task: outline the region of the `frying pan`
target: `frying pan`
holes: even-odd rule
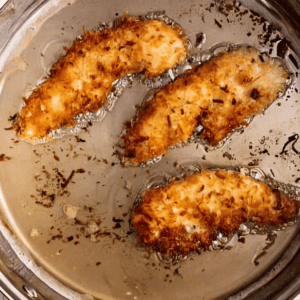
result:
[[[258,180],[271,181],[297,198],[299,194],[299,127],[300,123],[298,70],[299,66],[300,36],[299,19],[300,5],[298,1],[270,1],[264,0],[228,1],[189,0],[185,1],[155,0],[147,1],[91,0],[31,1],[9,0],[0,11],[0,195],[1,202],[0,267],[1,290],[12,299],[265,299],[292,299],[300,290],[299,224],[287,224],[272,233],[273,242],[262,256],[262,250],[271,243],[267,234],[255,234],[255,228],[241,242],[236,235],[229,241],[230,248],[208,251],[177,261],[169,261],[139,244],[129,225],[130,212],[140,191],[154,182],[160,183],[175,176],[184,169],[196,166],[202,168],[244,168]],[[222,147],[208,150],[199,142],[172,149],[157,163],[141,167],[123,168],[114,152],[125,122],[133,118],[136,110],[152,87],[136,79],[126,88],[111,109],[107,110],[103,119],[72,135],[65,136],[46,144],[33,145],[19,140],[13,131],[7,130],[15,113],[21,109],[22,101],[44,79],[52,65],[84,30],[93,30],[100,24],[111,22],[126,12],[136,16],[154,13],[157,18],[165,15],[178,23],[200,53],[208,53],[238,44],[252,45],[263,53],[283,59],[291,74],[290,88],[262,114],[254,118],[248,127],[233,133]],[[199,45],[199,36],[206,36]],[[62,183],[69,183],[62,189]]]

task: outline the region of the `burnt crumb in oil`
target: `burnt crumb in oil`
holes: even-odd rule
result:
[[[71,181],[75,173],[74,169],[66,180],[63,176],[64,182],[61,183],[61,188],[64,189],[66,188]]]
[[[295,148],[295,144],[296,144],[299,138],[299,135],[297,134],[295,134],[293,135],[289,137],[288,136],[288,140],[284,145],[282,151],[278,154],[282,155],[287,153],[289,151],[287,150],[286,150],[289,144],[291,144],[292,151],[296,153],[296,154],[300,154],[298,150]]]
[[[230,153],[227,152],[223,153],[223,155],[224,159],[225,157],[229,159],[229,160],[233,160],[234,159],[232,155]]]
[[[296,60],[292,54],[289,54],[288,56],[289,58],[296,68],[297,69],[299,69],[299,66]]]
[[[76,140],[78,143],[81,142],[86,142],[86,140],[79,138],[81,137],[75,136]]]
[[[166,276],[164,280],[165,281],[167,281],[170,275],[168,274],[166,274]]]
[[[0,157],[0,162],[3,161],[11,160],[11,157],[4,155],[6,154],[1,154]]]
[[[56,234],[58,235],[53,235],[47,242],[48,245],[51,241],[58,240],[59,240],[63,239],[63,235],[61,234]]]
[[[275,243],[277,236],[277,234],[275,233],[272,233],[268,234],[268,235],[266,239],[266,245],[262,250],[264,251],[270,249]]]
[[[14,114],[13,116],[9,116],[8,120],[9,122],[13,122],[17,120],[18,118],[18,113]]]
[[[261,151],[260,150],[259,154],[265,154],[270,155],[270,154],[267,149],[265,149]]]
[[[254,160],[248,163],[248,166],[252,166],[251,167],[255,166],[259,166],[259,160],[258,159],[254,159]]]
[[[184,277],[182,275],[179,271],[180,267],[179,267],[175,269],[173,273],[174,276],[178,276],[182,278]]]
[[[53,151],[53,157],[56,161],[60,161],[59,157],[56,155],[55,151]]]
[[[262,257],[266,255],[267,253],[267,251],[264,251],[262,252],[258,255],[254,261],[255,266],[258,266],[259,264],[258,260]]]
[[[245,244],[245,238],[244,237],[240,237],[239,239],[238,237],[238,242]]]
[[[286,39],[285,38],[283,39],[278,43],[277,48],[277,55],[282,58],[284,58],[286,53],[288,49],[288,44]]]
[[[84,169],[73,170],[67,178],[64,176],[63,172],[58,170],[58,168],[55,168],[50,172],[46,170],[44,165],[41,173],[35,176],[34,178],[37,183],[36,194],[31,196],[35,201],[35,203],[43,206],[48,208],[52,207],[55,203],[56,198],[62,196],[67,195],[71,195],[67,188],[70,183],[74,183],[73,178],[76,173],[85,173]],[[41,187],[40,182],[44,184]],[[36,152],[35,153],[36,155],[40,155]]]
[[[259,254],[258,254],[254,260],[255,267],[256,266],[260,265],[259,264],[258,260],[260,259],[268,253],[266,250],[270,249],[275,243],[277,236],[277,234],[275,233],[269,233],[267,236],[266,241],[266,245]]]
[[[113,219],[112,217],[113,222],[117,223],[124,222],[124,220],[115,218],[114,216]]]
[[[197,47],[202,44],[202,43],[204,39],[204,33],[202,32],[196,35],[196,40],[195,47]]]
[[[214,20],[216,25],[220,28],[222,28],[222,24],[221,26],[220,22],[218,22],[215,18]]]
[[[87,212],[92,213],[94,210],[94,208],[89,206],[86,206],[85,204],[84,209],[84,210],[89,211]]]

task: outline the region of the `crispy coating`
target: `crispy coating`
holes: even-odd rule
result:
[[[189,71],[182,76],[176,78],[174,82],[161,88],[139,113],[137,120],[132,124],[126,135],[122,137],[125,143],[124,162],[134,166],[153,158],[165,154],[170,146],[188,141],[199,123],[204,127],[200,137],[207,139],[212,146],[216,145],[237,127],[241,125],[247,126],[245,119],[253,116],[259,113],[273,101],[277,98],[279,92],[284,90],[288,72],[283,68],[275,65],[273,59],[268,62],[262,62],[257,51],[251,48],[241,48],[236,50],[223,53],[202,64],[196,69]]]
[[[142,20],[131,17],[124,17],[117,27],[99,32],[85,32],[81,40],[75,42],[67,52],[66,56],[62,57],[52,68],[50,78],[33,92],[29,99],[25,100],[26,106],[21,110],[18,122],[15,127],[18,132],[19,138],[30,141],[44,137],[51,131],[63,126],[74,126],[73,118],[79,114],[83,114],[89,111],[97,111],[106,100],[106,96],[112,91],[112,85],[115,80],[128,74],[137,73],[143,73],[150,78],[158,76],[184,60],[187,49],[187,40],[178,27],[173,28],[158,20]]]
[[[224,170],[210,171],[203,171],[179,181],[175,180],[163,187],[153,188],[144,194],[142,203],[135,208],[131,221],[132,226],[136,231],[141,242],[156,251],[170,255],[186,255],[193,251],[207,248],[212,242],[218,231],[227,236],[238,231],[240,224],[248,221],[252,221],[260,225],[268,225],[277,227],[283,223],[295,220],[299,207],[299,202],[283,195],[277,190],[272,190],[262,182],[258,182],[247,176],[238,173],[230,172]]]

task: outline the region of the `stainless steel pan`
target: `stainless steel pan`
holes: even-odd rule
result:
[[[300,257],[298,224],[277,230],[275,242],[267,251],[266,255],[258,257],[268,243],[266,235],[252,234],[246,236],[245,243],[239,242],[236,236],[231,241],[232,249],[207,251],[175,264],[164,261],[158,256],[139,245],[128,223],[130,211],[139,192],[147,183],[173,176],[181,166],[192,165],[228,168],[245,166],[259,179],[272,178],[296,196],[299,188],[300,144],[297,139],[300,133],[299,90],[298,72],[300,48],[299,1],[217,1],[199,0],[175,1],[165,0],[137,1],[101,0],[21,1],[11,0],[0,10],[0,155],[4,154],[0,163],[1,230],[0,241],[0,280],[5,292],[14,299],[206,299],[292,299],[299,290]],[[95,123],[76,136],[68,136],[50,143],[35,146],[18,140],[13,131],[3,130],[12,124],[7,120],[20,109],[22,100],[44,77],[51,66],[83,31],[94,29],[100,22],[109,22],[127,12],[133,15],[143,15],[159,11],[176,21],[195,45],[200,34],[204,33],[206,38],[198,50],[205,51],[218,44],[250,44],[275,56],[282,56],[294,76],[292,85],[286,94],[269,107],[263,115],[257,116],[245,130],[234,133],[222,147],[208,152],[203,146],[192,143],[183,148],[172,149],[159,163],[141,168],[122,168],[114,151],[124,123],[135,115],[135,106],[140,104],[147,92],[147,85],[134,81],[131,87],[127,87],[114,106],[100,123]],[[66,181],[74,170],[73,177],[65,189],[61,190],[61,183]],[[71,209],[77,218],[68,213]]]

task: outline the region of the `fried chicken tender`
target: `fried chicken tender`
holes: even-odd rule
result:
[[[286,80],[289,74],[284,68],[276,65],[272,59],[268,62],[262,62],[258,52],[252,48],[238,48],[240,49],[222,53],[194,69],[187,72],[181,76],[176,78],[174,82],[161,88],[139,113],[136,119],[123,137],[125,151],[123,157],[125,164],[138,165],[152,158],[165,154],[170,146],[186,142],[191,136],[200,123],[203,127],[201,137],[206,140],[214,147],[238,126],[242,125],[247,126],[246,118],[252,117],[259,113],[278,97],[279,92],[284,91]]]
[[[118,26],[111,29],[107,28],[100,32],[85,32],[81,40],[75,41],[65,56],[60,59],[52,68],[50,77],[39,87],[35,89],[29,99],[25,99],[26,105],[21,111],[15,128],[18,132],[19,138],[32,142],[38,138],[46,137],[49,132],[64,126],[74,126],[74,116],[91,111],[97,111],[106,100],[106,96],[113,90],[113,81],[128,74],[137,73],[144,73],[147,77],[152,78],[160,75],[184,60],[187,49],[187,40],[178,26],[173,28],[158,20],[143,20],[132,17],[124,17]]]
[[[283,223],[295,220],[299,207],[299,202],[283,195],[277,190],[272,190],[262,182],[257,181],[239,173],[222,170],[210,171],[205,170],[179,181],[175,180],[163,187],[152,188],[143,195],[143,201],[134,210],[131,223],[138,235],[140,241],[154,250],[169,255],[186,255],[193,251],[207,248],[216,237],[217,232],[221,232],[225,237],[238,231],[240,224],[251,221],[261,225],[268,225],[277,227]]]

